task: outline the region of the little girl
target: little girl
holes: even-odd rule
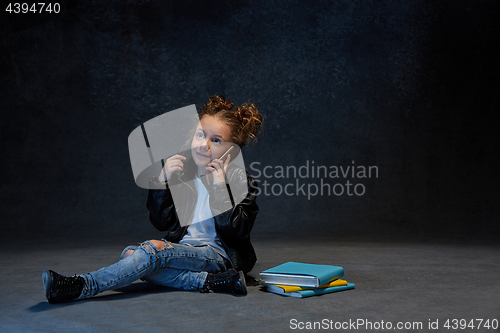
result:
[[[45,294],[49,303],[58,303],[76,299],[91,297],[101,292],[121,287],[140,279],[156,284],[186,290],[197,290],[201,292],[228,292],[236,294],[247,294],[244,272],[250,272],[256,261],[256,255],[250,240],[250,235],[258,210],[256,199],[258,191],[257,183],[242,169],[228,162],[239,153],[239,149],[255,138],[264,119],[253,104],[245,104],[234,108],[232,102],[219,95],[210,97],[208,102],[204,104],[199,115],[200,121],[192,140],[190,158],[177,154],[167,159],[159,176],[151,178],[147,204],[151,222],[158,230],[168,232],[163,239],[146,241],[138,246],[129,246],[124,249],[118,262],[90,273],[66,277],[52,271],[43,271],[42,275]],[[169,185],[184,188],[182,207],[175,207]],[[232,189],[234,193],[247,193],[236,201],[226,193],[231,192],[227,183],[245,190]],[[236,146],[223,159],[219,159],[231,143]],[[191,219],[191,223],[180,223],[178,214]],[[205,216],[201,223],[194,216]]]

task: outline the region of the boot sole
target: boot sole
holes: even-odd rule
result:
[[[42,273],[42,277],[44,289],[45,295],[47,300],[50,302],[50,282],[51,278],[50,277],[50,273],[45,270]]]
[[[242,282],[243,292],[242,290],[242,295],[247,295],[247,292],[246,281],[244,273],[241,271],[239,271],[239,275],[240,279]]]

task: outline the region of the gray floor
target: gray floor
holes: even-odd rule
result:
[[[0,260],[2,266],[0,332],[217,332],[277,332],[296,331],[294,324],[332,321],[333,325],[351,321],[363,320],[371,322],[374,327],[392,322],[392,331],[429,331],[428,322],[439,320],[439,331],[480,332],[493,332],[497,329],[482,329],[448,330],[443,327],[447,319],[491,319],[500,320],[500,247],[489,245],[471,245],[445,244],[306,241],[290,240],[254,240],[259,259],[251,275],[258,277],[259,271],[287,261],[297,261],[344,266],[345,279],[356,284],[356,289],[338,293],[303,299],[279,296],[261,291],[258,286],[250,287],[248,296],[240,297],[224,294],[203,294],[158,287],[142,282],[135,283],[118,291],[106,292],[92,299],[51,306],[45,300],[42,288],[41,273],[43,269],[51,269],[67,275],[89,271],[115,262],[124,245],[69,244],[62,247],[56,243],[38,244],[34,243],[3,245]],[[422,322],[422,330],[395,330],[397,322]],[[370,331],[367,323],[349,331]]]

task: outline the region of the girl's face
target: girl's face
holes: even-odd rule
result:
[[[206,115],[202,117],[196,129],[192,142],[191,147],[192,156],[198,168],[199,172],[205,173],[205,168],[212,159],[218,158],[230,147],[232,135],[230,127],[218,118],[213,116]]]

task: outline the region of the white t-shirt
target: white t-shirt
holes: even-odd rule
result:
[[[227,259],[227,255],[224,250],[215,230],[215,221],[212,215],[209,203],[209,193],[197,175],[194,182],[198,195],[198,197],[194,214],[194,221],[201,221],[199,222],[193,223],[188,227],[187,232],[179,243],[180,244],[195,246],[201,246],[208,245],[215,249],[220,254]]]

